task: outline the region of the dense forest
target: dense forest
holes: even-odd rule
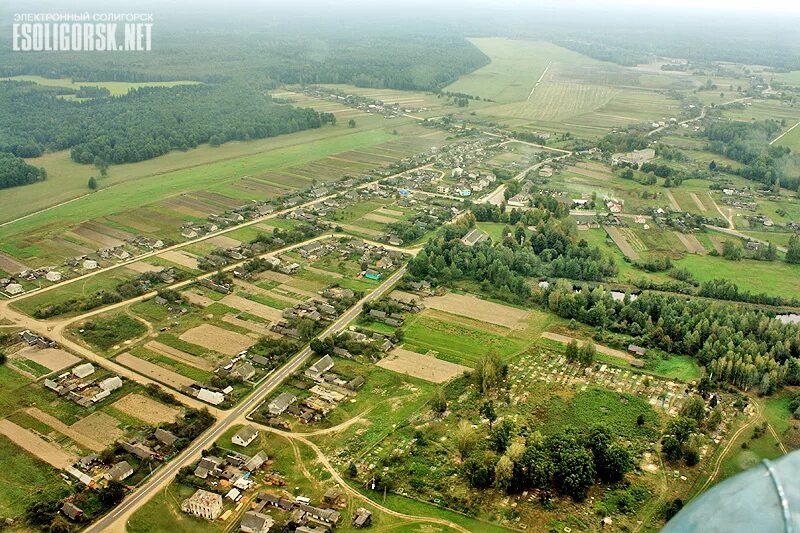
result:
[[[176,149],[185,150],[206,142],[216,146],[230,140],[244,140],[268,137],[318,127],[331,117],[309,109],[299,109],[271,102],[270,97],[252,87],[239,84],[177,86],[170,88],[147,87],[133,90],[124,96],[77,102],[62,99],[29,83],[13,82],[0,82],[0,152],[9,152],[21,157],[35,157],[48,150],[71,149],[71,158],[78,163],[125,163],[146,160]]]
[[[254,34],[242,36],[237,33],[211,34],[199,39],[194,35],[178,34],[160,42],[159,52],[142,61],[140,56],[123,54],[109,58],[92,54],[64,53],[28,55],[0,53],[0,76],[35,75],[51,78],[71,78],[81,81],[122,81],[133,82],[179,80],[196,80],[208,83],[217,83],[228,80],[255,81],[274,87],[280,84],[305,84],[338,83],[369,87],[409,90],[436,90],[448,85],[459,77],[488,63],[489,59],[479,50],[463,38],[433,35],[375,36],[363,35],[363,31],[358,35],[321,37],[317,35]]]
[[[46,179],[46,170],[43,168],[37,168],[28,164],[22,159],[11,154],[0,152],[0,189],[21,185],[25,185]]]

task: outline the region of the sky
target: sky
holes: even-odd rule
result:
[[[601,0],[597,1],[585,0],[561,0],[558,5],[586,5],[595,8],[604,6],[623,7],[649,7],[670,8],[676,11],[684,9],[718,10],[722,12],[735,12],[750,11],[763,12],[767,11],[774,12],[800,14],[800,1],[796,0]],[[508,2],[520,5],[545,5],[537,0],[496,0],[500,3]]]

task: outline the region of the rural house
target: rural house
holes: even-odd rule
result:
[[[306,368],[305,375],[308,377],[315,380],[319,380],[321,378],[322,374],[334,367],[334,363],[330,356],[326,355],[320,359],[313,365],[307,369]]]
[[[251,443],[257,438],[259,433],[257,429],[249,425],[245,425],[238,431],[233,435],[232,439],[232,443],[240,446],[245,447]]]
[[[214,520],[221,514],[223,509],[222,498],[219,494],[213,493],[205,490],[199,489],[189,498],[183,501],[181,505],[181,510],[186,513],[209,520]]]
[[[287,392],[283,392],[271,401],[268,406],[269,412],[274,415],[279,415],[286,411],[287,408],[296,401],[297,397]]]

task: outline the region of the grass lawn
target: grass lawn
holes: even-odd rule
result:
[[[23,450],[4,437],[0,436],[0,514],[5,517],[21,517],[29,503],[43,490],[57,490],[66,486],[56,470]]]
[[[774,296],[783,296],[800,294],[800,265],[794,265],[779,261],[770,262],[750,260],[730,261],[721,257],[688,255],[682,259],[674,262],[677,267],[686,267],[700,282],[715,279],[726,279],[738,285],[739,289],[753,293],[764,293]]]
[[[506,358],[522,350],[527,345],[525,341],[504,336],[475,328],[462,323],[454,323],[430,317],[423,314],[415,317],[407,322],[404,328],[404,348],[421,353],[425,353],[431,350],[438,352],[438,357],[442,359],[472,367],[476,365],[481,356],[493,349],[502,357]]]

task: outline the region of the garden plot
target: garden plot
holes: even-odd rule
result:
[[[425,298],[423,303],[427,307],[476,320],[506,327],[512,329],[524,329],[526,325],[525,321],[529,314],[528,311],[484,300],[469,294],[448,293],[444,295]]]
[[[282,314],[281,310],[250,300],[234,294],[229,294],[220,300],[220,303],[232,308],[249,313],[271,322],[279,322],[282,318]],[[232,354],[238,353],[239,350]],[[224,332],[221,328],[217,328]],[[201,343],[194,343],[199,344],[204,345]]]
[[[583,368],[580,364],[570,362],[562,355],[544,351],[538,354],[528,353],[510,365],[509,373],[511,384],[511,399],[514,404],[526,404],[531,398],[532,390],[530,386],[531,381],[536,381],[551,385],[577,389],[583,392],[593,385],[620,393],[633,394],[646,400],[652,407],[660,409],[673,416],[679,412],[681,406],[690,395],[686,391],[686,384],[679,382],[671,381],[603,364]]]
[[[4,253],[0,252],[0,270],[8,273],[15,274],[28,269],[27,265],[23,263]]]
[[[78,425],[82,420],[70,426],[67,425],[58,419],[47,413],[43,412],[37,408],[33,407],[26,410],[27,414],[49,426],[60,433],[68,437],[83,447],[95,452],[99,452],[123,434],[117,428],[117,421],[101,412],[97,412],[87,417],[87,419],[95,415],[103,415],[109,418],[113,421],[113,425],[108,426],[112,433],[106,434],[100,434],[100,438],[95,438],[95,433],[91,431],[87,431],[86,427]],[[111,440],[107,441],[110,434]]]
[[[22,357],[47,368],[51,371],[55,372],[71,366],[79,362],[79,358],[63,350],[51,348],[41,349],[34,347],[27,347],[15,353],[15,357]]]
[[[706,206],[705,206],[697,195],[697,194],[692,192],[691,191],[690,196],[698,208],[701,212],[706,212],[707,210]]]
[[[216,352],[228,355],[235,355],[255,344],[255,340],[247,336],[212,325],[208,324],[202,324],[183,333],[179,338],[183,341],[198,345]]]
[[[365,214],[362,218],[368,220],[385,224],[389,224],[393,223],[397,221],[397,219],[388,216],[382,215],[374,212]]]
[[[71,426],[72,429],[88,438],[104,443],[104,447],[110,445],[124,436],[124,432],[118,428],[119,421],[113,417],[101,411],[97,411],[83,418]]]
[[[164,267],[147,263],[143,261],[139,261],[125,265],[125,268],[138,273],[143,273],[158,272],[162,271]]]
[[[239,327],[249,330],[262,336],[277,338],[281,337],[280,335],[273,332],[265,325],[248,320],[244,320],[230,314],[227,314],[222,317],[222,321],[230,324]]]
[[[106,234],[100,232],[90,228],[85,225],[81,225],[70,232],[80,238],[80,240],[96,243],[104,248],[110,248],[124,245],[124,241]]]
[[[77,457],[54,445],[46,441],[30,430],[17,425],[6,419],[0,420],[0,433],[6,437],[12,442],[24,450],[41,460],[60,470],[68,467],[74,463]]]
[[[702,255],[706,255],[706,250],[702,243],[698,240],[696,236],[692,235],[688,235],[678,231],[672,231],[685,247],[689,253],[692,253]]]
[[[299,302],[300,300],[275,291],[269,290],[263,288],[248,282],[237,279],[233,281],[235,285],[241,288],[246,292],[250,294],[259,294],[271,299],[278,300],[285,303],[288,307]]]
[[[156,425],[174,422],[180,413],[179,409],[164,404],[142,395],[134,393],[130,393],[113,404],[114,408],[128,415],[138,419],[150,425]]]
[[[206,242],[216,247],[228,249],[227,248],[237,247],[241,245],[241,241],[232,238],[224,235],[219,235],[207,240]]]
[[[624,351],[613,349],[603,345],[598,344],[594,344],[596,351],[608,355],[624,360],[628,362],[638,361],[638,359]],[[578,341],[579,343],[583,343],[583,341],[572,337],[550,332],[543,332],[541,336],[544,338],[556,341],[563,344],[567,344],[574,340]]]
[[[621,230],[621,229],[615,226],[604,226],[604,228],[623,254],[630,259],[637,262],[640,258],[639,253],[634,249],[628,241],[625,234]]]
[[[190,304],[195,305],[202,308],[207,307],[215,303],[214,300],[204,295],[199,294],[190,290],[181,292],[181,296],[185,298]]]
[[[116,357],[117,362],[126,366],[154,380],[178,390],[184,387],[188,387],[194,383],[193,380],[145,360],[139,358],[127,352],[124,352]]]
[[[160,254],[157,257],[164,259],[181,266],[195,270],[199,270],[197,256],[195,256],[185,252],[171,250]]]
[[[442,383],[450,380],[470,370],[468,367],[439,359],[400,348],[394,348],[387,356],[377,363],[377,366],[402,374],[418,378],[435,383]]]
[[[682,210],[675,197],[672,192],[668,189],[665,189],[665,192],[666,196],[670,203],[671,208],[676,211],[681,212]]]
[[[208,371],[213,370],[214,366],[211,362],[198,356],[192,355],[177,349],[161,343],[157,341],[150,341],[143,346],[151,351],[168,357],[187,364],[196,368]]]

